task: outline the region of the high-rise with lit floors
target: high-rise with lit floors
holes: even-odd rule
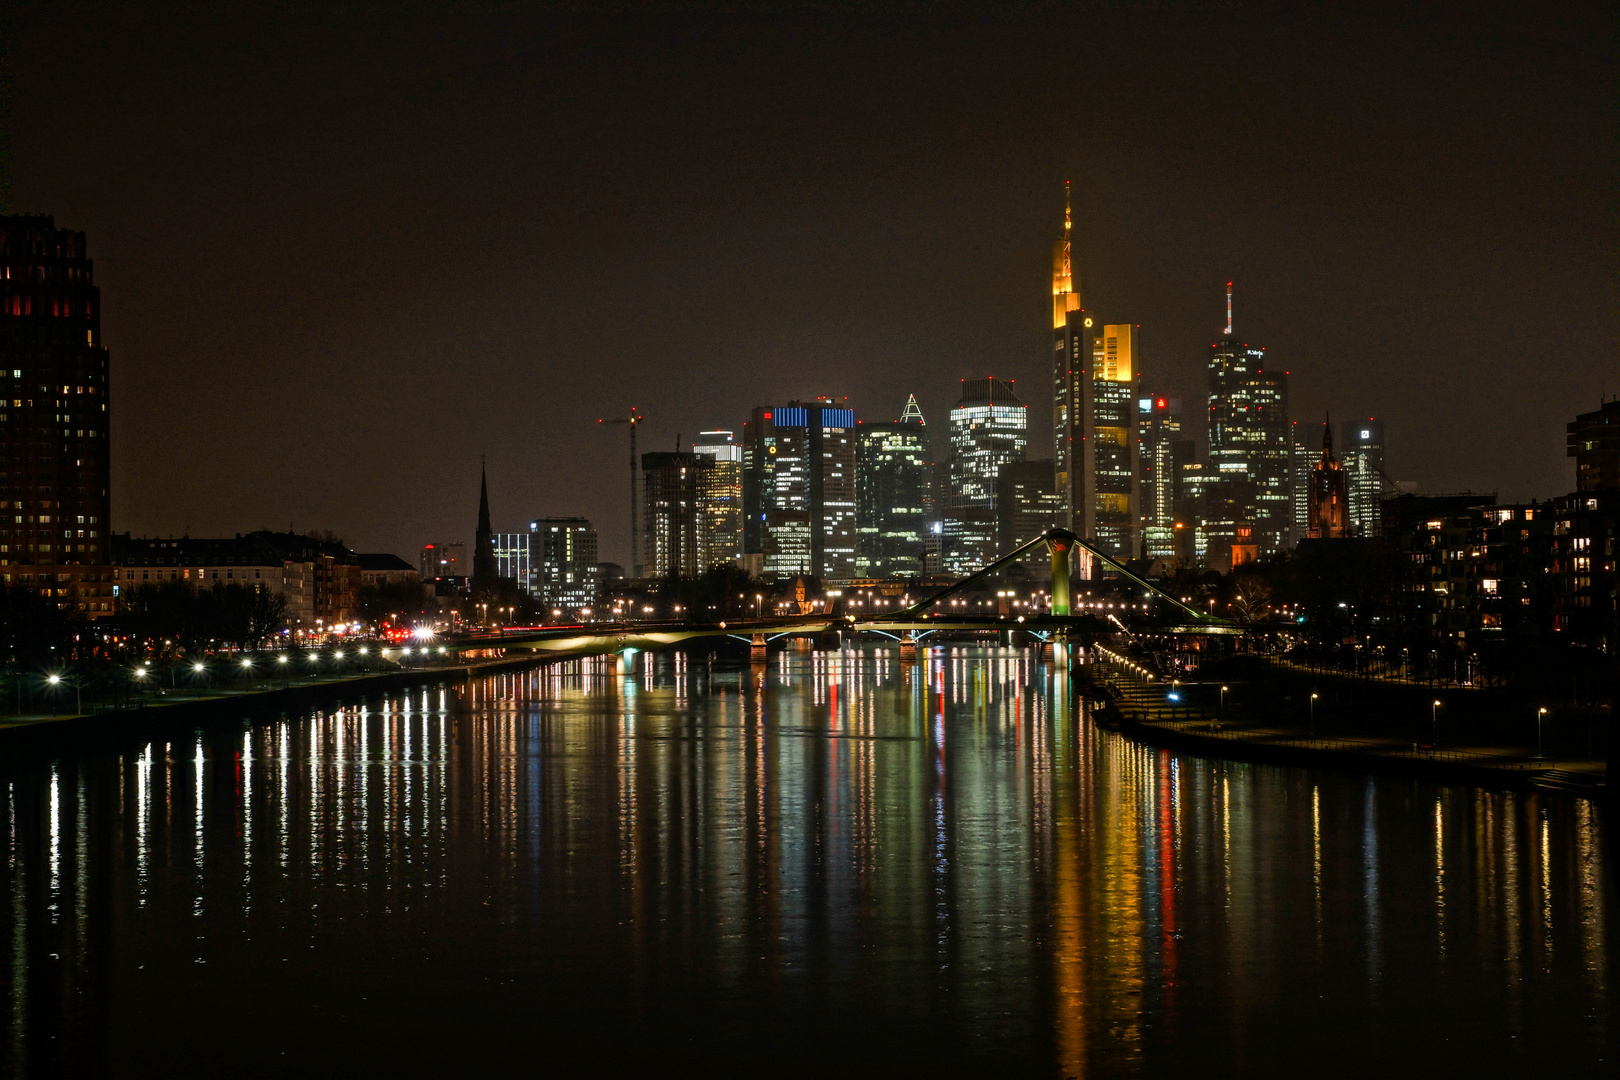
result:
[[[649,577],[673,576],[688,579],[698,576],[704,568],[699,563],[699,474],[711,465],[710,457],[678,451],[641,454],[644,506],[644,568]]]
[[[1384,422],[1373,418],[1360,420],[1341,421],[1339,432],[1339,459],[1345,474],[1348,494],[1348,535],[1356,537],[1373,537],[1378,535],[1381,504],[1386,488]]]
[[[1092,364],[1082,380],[1084,438],[1081,444],[1080,473],[1087,497],[1077,505],[1080,519],[1079,535],[1110,555],[1122,559],[1139,555],[1140,505],[1138,495],[1139,448],[1137,437],[1136,347],[1138,327],[1128,324],[1107,324],[1094,335]]]
[[[997,547],[997,485],[1002,465],[1024,459],[1027,448],[1028,409],[1015,394],[1011,383],[990,377],[980,380],[962,380],[961,398],[949,415],[950,460],[949,467],[949,490],[944,502],[944,569],[951,573],[968,573],[995,559]]]
[[[811,574],[830,580],[854,577],[856,525],[856,431],[853,411],[824,399],[772,408],[756,408],[743,434],[744,552],[762,554],[765,572],[779,576]]]
[[[862,577],[891,577],[922,572],[924,553],[929,544],[928,521],[933,506],[932,483],[934,469],[926,425],[914,396],[909,398],[900,419],[891,423],[862,423],[857,430],[857,537],[856,574]]]
[[[1262,559],[1287,549],[1293,533],[1292,431],[1288,418],[1287,373],[1266,367],[1264,349],[1239,342],[1232,333],[1230,284],[1228,285],[1228,324],[1220,339],[1212,345],[1208,362],[1209,410],[1209,459],[1217,479],[1249,485],[1224,502],[1233,512],[1233,530],[1243,531],[1250,539],[1238,545],[1246,551],[1252,547]],[[1231,549],[1234,538],[1211,533],[1211,552]]]
[[[1176,516],[1175,506],[1178,475],[1177,444],[1182,441],[1180,413],[1181,400],[1164,394],[1148,394],[1138,398],[1139,488],[1142,530],[1142,554],[1150,558],[1174,558],[1176,554],[1174,530]]]
[[[588,519],[576,517],[538,519],[530,523],[532,562],[531,579],[538,597],[553,610],[571,616],[596,605],[598,577],[598,542],[596,530]]]
[[[1066,185],[1064,229],[1053,250],[1053,362],[1054,488],[1072,530],[1114,557],[1127,558],[1139,554],[1140,504],[1138,495],[1136,417],[1136,349],[1138,328],[1128,323],[1096,327],[1080,303],[1079,274],[1072,251],[1072,210]]]
[[[62,607],[95,619],[112,613],[113,574],[109,552],[108,352],[101,342],[99,297],[84,233],[56,228],[50,215],[0,215],[0,394],[0,508],[0,582],[33,587]]]
[[[1082,481],[1080,467],[1084,437],[1083,383],[1092,357],[1092,321],[1082,307],[1078,272],[1072,252],[1072,216],[1069,185],[1066,181],[1064,221],[1061,236],[1054,244],[1052,302],[1053,334],[1052,373],[1054,456],[1054,490],[1059,500],[1060,511],[1070,528],[1083,535],[1080,508],[1086,503],[1087,489]]]
[[[743,549],[742,448],[731,431],[701,431],[692,452],[711,458],[711,467],[699,472],[699,564],[705,568],[724,563],[736,563],[741,557]]]

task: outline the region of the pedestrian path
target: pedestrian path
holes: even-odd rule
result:
[[[1600,758],[1535,758],[1525,747],[1481,744],[1422,745],[1388,735],[1319,735],[1302,726],[1256,721],[1230,706],[1224,719],[1187,700],[1192,694],[1178,692],[1179,702],[1171,700],[1172,686],[1126,667],[1111,664],[1104,680],[1113,704],[1121,716],[1139,727],[1200,739],[1328,755],[1501,770],[1515,779],[1548,787],[1588,792],[1604,784],[1608,763]],[[1175,689],[1187,691],[1200,686],[1206,697],[1210,688],[1204,684],[1180,682]]]

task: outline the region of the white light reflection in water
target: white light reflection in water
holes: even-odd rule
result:
[[[39,1045],[95,1047],[64,1037],[136,1009],[163,1027],[221,1010],[218,981],[157,980],[198,872],[208,904],[186,926],[241,966],[210,973],[250,998],[257,972],[299,989],[296,1001],[262,998],[232,1012],[232,1028],[199,1022],[181,1046],[121,1045],[123,1072],[194,1071],[245,1040],[306,1054],[290,1071],[319,1071],[322,1027],[287,1021],[316,1011],[338,1017],[375,989],[402,1007],[375,1013],[381,1068],[439,1067],[416,1029],[455,986],[464,1037],[484,1048],[520,1038],[495,1018],[525,1015],[522,1038],[567,1043],[572,1017],[623,1014],[623,1044],[635,1046],[634,1018],[655,1006],[708,1053],[719,1002],[739,1055],[804,1054],[814,1029],[880,1031],[893,1015],[908,1054],[992,1054],[1005,1072],[1088,1075],[1279,1074],[1307,1036],[1359,1068],[1378,1042],[1458,1055],[1451,1065],[1525,1073],[1516,1046],[1532,1047],[1546,1075],[1581,1074],[1579,1054],[1606,1045],[1608,891],[1602,820],[1586,803],[1208,760],[1149,748],[1094,725],[1066,694],[1068,678],[1028,650],[929,648],[914,666],[876,649],[786,650],[756,668],[648,655],[634,674],[597,659],[254,727],[238,749],[225,732],[174,750],[172,778],[155,769],[151,744],[115,773],[75,759],[14,766],[25,783],[9,784],[11,1037],[0,1048],[14,1060]],[[47,907],[76,870],[80,919],[51,927]],[[555,995],[586,969],[603,974],[612,994]],[[1527,956],[1513,960],[1515,910]],[[415,975],[395,979],[402,948]]]

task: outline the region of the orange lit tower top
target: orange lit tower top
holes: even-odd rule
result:
[[[1054,245],[1053,273],[1054,329],[1065,328],[1068,312],[1081,310],[1081,297],[1075,285],[1072,263],[1071,236],[1072,230],[1072,206],[1069,181],[1065,181],[1065,217],[1061,239]]]

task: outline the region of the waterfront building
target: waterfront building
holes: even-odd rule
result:
[[[396,555],[384,553],[360,553],[355,557],[360,568],[361,587],[381,587],[418,584],[421,580],[419,572],[404,559]]]
[[[1010,462],[1002,466],[998,476],[996,503],[997,525],[997,555],[1005,555],[1022,544],[1044,534],[1054,526],[1067,528],[1062,502],[1055,489],[1055,471],[1051,460],[1041,459]]]
[[[701,574],[699,538],[699,473],[711,465],[712,459],[706,455],[677,451],[642,453],[641,458],[644,501],[644,572],[651,577],[673,576],[692,578]]]
[[[1386,489],[1384,423],[1374,418],[1341,422],[1337,453],[1345,475],[1348,500],[1348,535],[1356,537],[1374,537],[1378,535],[1379,508]]]
[[[1576,460],[1576,487],[1579,492],[1620,490],[1620,397],[1601,404],[1598,410],[1578,415],[1567,427],[1567,455]]]
[[[693,452],[710,458],[710,466],[699,471],[698,541],[700,565],[705,569],[715,565],[740,562],[743,550],[742,448],[731,431],[702,431],[693,446]]]
[[[424,545],[419,555],[419,572],[423,581],[429,581],[467,577],[469,569],[465,542],[449,543],[430,543]]]
[[[1620,488],[1580,490],[1555,500],[1551,573],[1553,577],[1553,632],[1563,639],[1588,645],[1612,657],[1620,646],[1620,580],[1616,556],[1620,551]]]
[[[1220,478],[1239,482],[1226,500],[1238,508],[1238,518],[1249,521],[1260,558],[1278,554],[1290,545],[1294,523],[1292,430],[1288,418],[1288,373],[1267,368],[1263,348],[1241,343],[1233,336],[1231,316],[1231,287],[1228,283],[1228,324],[1220,340],[1212,344],[1207,366],[1209,397],[1209,459],[1214,471]]]
[[[100,298],[84,233],[57,228],[48,215],[4,215],[0,217],[0,395],[0,509],[0,583],[25,585],[90,619],[113,613],[114,578],[109,549],[110,475],[108,389],[108,353],[100,338]]]
[[[359,593],[364,581],[360,557],[341,544],[302,535],[261,530],[228,538],[133,538],[127,533],[113,536],[111,541],[112,575],[121,595],[150,584],[179,581],[200,589],[237,584],[285,596],[287,625],[297,632],[320,633],[359,617]]]
[[[925,422],[914,395],[909,398],[899,420],[891,423],[862,423],[857,430],[857,526],[856,575],[863,578],[884,578],[922,572],[923,560],[929,541],[929,521],[933,506],[932,480],[934,467]]]
[[[949,414],[949,486],[943,514],[944,568],[948,573],[969,573],[994,559],[997,548],[996,521],[996,487],[1002,466],[1024,459],[1027,447],[1028,409],[1016,396],[1012,383],[989,377],[977,380],[962,380],[960,400]]]
[[[1309,487],[1307,536],[1311,539],[1343,539],[1350,536],[1349,499],[1346,473],[1338,459],[1334,455],[1330,423],[1324,423],[1320,456],[1309,476]]]
[[[847,579],[855,575],[856,505],[856,425],[853,411],[824,398],[811,402],[794,402],[782,407],[757,407],[744,431],[743,462],[744,554],[759,553],[765,573],[779,576],[816,575],[825,579]]]
[[[598,563],[598,533],[589,520],[581,517],[552,517],[530,521],[533,594],[551,609],[573,613],[596,606],[602,568]],[[623,577],[622,568],[617,568],[619,578]]]
[[[1138,400],[1137,434],[1139,449],[1139,492],[1142,532],[1142,554],[1149,558],[1175,558],[1176,493],[1178,478],[1177,446],[1181,443],[1181,399],[1160,393],[1140,396]]]

